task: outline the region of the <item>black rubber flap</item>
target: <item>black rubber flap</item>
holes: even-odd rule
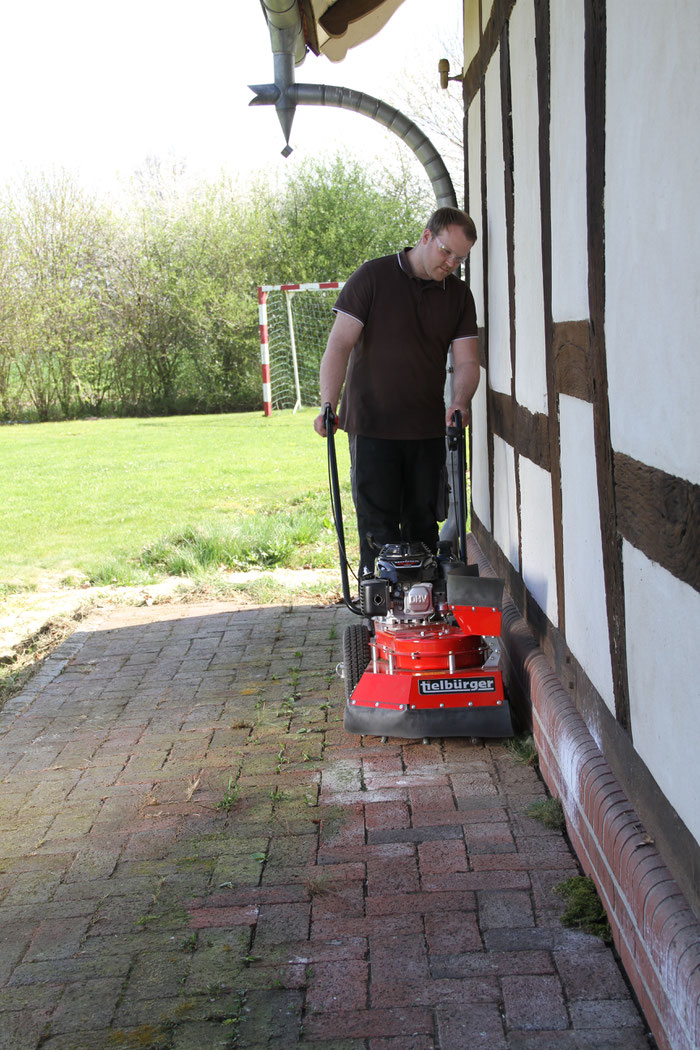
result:
[[[363,707],[347,703],[344,714],[344,730],[353,734],[415,739],[449,737],[507,738],[514,736],[509,706],[506,701],[501,707],[446,708],[400,711]]]
[[[447,600],[449,605],[461,606],[490,607],[501,610],[503,601],[504,580],[487,577],[475,577],[450,574],[447,578]]]

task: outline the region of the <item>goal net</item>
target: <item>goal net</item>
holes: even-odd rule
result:
[[[264,412],[268,417],[274,409],[297,409],[302,406],[315,406],[319,404],[319,366],[334,319],[332,309],[343,282],[292,285],[260,286],[258,292]]]

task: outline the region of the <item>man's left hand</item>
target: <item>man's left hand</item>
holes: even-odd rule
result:
[[[454,425],[454,417],[455,411],[460,410],[462,417],[462,424],[465,428],[471,423],[471,409],[470,405],[465,406],[458,404],[453,404],[447,409],[446,418],[446,424],[448,428]]]

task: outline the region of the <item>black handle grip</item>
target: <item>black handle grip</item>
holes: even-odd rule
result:
[[[459,558],[466,564],[467,560],[467,538],[466,525],[467,503],[466,480],[466,441],[462,415],[460,409],[454,409],[452,425],[447,428],[447,446],[451,456],[453,483],[456,487],[455,514],[455,524],[457,533]],[[455,475],[455,458],[456,460],[456,478]]]
[[[459,439],[463,431],[462,414],[460,410],[456,409],[453,414],[453,420],[451,425],[447,427],[446,435],[448,440],[448,447],[450,451],[455,450],[458,446]]]

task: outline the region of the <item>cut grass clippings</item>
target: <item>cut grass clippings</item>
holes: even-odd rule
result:
[[[48,656],[68,637],[72,634],[78,622],[83,619],[87,612],[87,607],[76,612],[71,618],[63,617],[50,620],[37,632],[14,650],[15,658],[11,663],[0,663],[0,709],[12,697],[18,694],[24,687],[40,663]]]
[[[283,581],[271,574],[253,574],[245,580],[239,582],[229,581],[225,577],[214,575],[209,578],[205,575],[198,578],[191,587],[184,588],[177,596],[177,600],[187,603],[216,600],[227,601],[237,601],[262,605],[292,602],[298,599],[311,599],[327,603],[341,600],[339,582],[315,578],[310,574],[311,579],[301,582]],[[162,601],[173,601],[172,596]],[[160,604],[157,599],[153,604]]]

